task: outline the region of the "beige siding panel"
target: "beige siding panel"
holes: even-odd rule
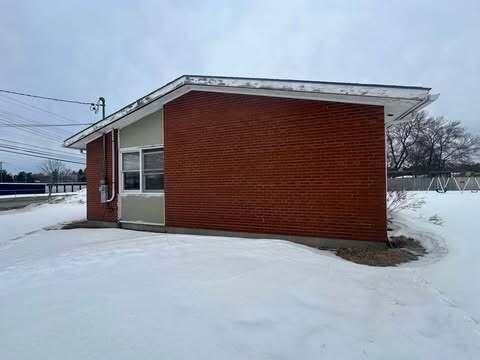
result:
[[[163,144],[163,111],[160,110],[120,130],[120,144],[121,148],[136,147]]]
[[[164,224],[165,220],[164,211],[164,195],[131,195],[123,195],[121,198],[121,217],[120,221],[143,222],[157,224]]]

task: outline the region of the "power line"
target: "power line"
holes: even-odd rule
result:
[[[61,157],[67,160],[71,161],[75,161],[84,162],[84,160],[73,157],[66,156],[60,155],[62,154],[48,152],[38,151],[12,146],[8,146],[0,145],[0,149],[6,149],[10,150],[26,152],[26,153],[39,155],[53,157]]]
[[[29,126],[22,125],[28,123],[41,123],[40,121],[34,120],[13,112],[5,111],[7,110],[0,109],[0,113],[13,116],[21,120],[22,124],[21,126],[14,126],[14,123],[19,122],[14,120],[2,119],[9,122],[7,123],[12,125],[8,125],[3,127],[21,128],[19,127],[25,128]],[[75,120],[70,119],[66,117],[62,116],[44,109],[35,107],[28,104],[1,94],[0,100],[4,100],[14,101],[31,107],[47,113],[50,113],[55,116],[61,118],[71,121],[75,122]],[[58,137],[58,131],[55,131],[55,140],[62,141],[64,140],[62,139],[71,133],[64,128],[59,130],[66,135],[61,137],[63,138]],[[35,131],[41,133],[42,133],[49,138],[53,138],[47,130],[39,129]],[[40,128],[40,126],[32,126],[35,127]],[[83,122],[81,126],[85,126]],[[26,129],[18,129],[24,131]],[[47,128],[49,127],[41,126]]]
[[[48,127],[42,127],[38,126],[33,130],[26,126],[12,126],[7,126],[13,128],[38,136],[42,136],[49,141],[63,142],[65,136],[58,136],[59,132],[69,134],[69,132],[64,128],[58,126],[50,127],[55,130],[51,136]],[[18,107],[22,104],[32,109],[38,110],[69,121],[75,122],[76,121],[61,115],[57,114],[53,112],[21,101],[2,94],[0,92],[0,99],[16,102]],[[99,100],[96,104],[83,102],[82,103],[90,105],[90,110],[97,112],[101,106],[103,113],[105,110],[105,101],[100,97]],[[12,115],[18,118],[26,120],[21,123],[40,123],[37,121],[26,118],[18,114],[3,111],[4,114],[8,115]],[[14,124],[19,121],[13,121],[6,119],[0,119],[0,123],[7,124]],[[59,100],[67,100],[65,99],[61,99],[46,97],[40,97],[41,98]],[[6,90],[2,92],[17,94],[15,91]],[[37,95],[22,93],[17,93],[26,95],[24,96],[32,95],[32,97],[39,97]],[[79,126],[91,125],[90,124],[83,124]]]
[[[44,123],[34,120],[26,118],[22,115],[0,110],[8,118],[0,117],[0,127],[13,128],[17,129],[38,137],[42,137],[50,142],[64,141],[58,135],[57,129],[52,134],[47,129],[42,128],[56,128],[68,126],[82,126],[91,125],[91,123],[78,123],[73,120],[45,109],[18,100],[2,94],[1,99],[15,102],[17,106],[27,107],[34,110],[41,111],[68,121],[71,123]],[[52,150],[45,147],[37,147],[16,141],[4,139],[0,139],[0,152],[43,159],[54,160],[75,164],[85,165],[85,159],[79,154],[67,154],[65,150]],[[43,96],[33,94],[2,89],[0,89],[0,93],[9,94],[45,100],[89,106],[91,110],[97,111],[101,105],[104,112],[106,104],[100,102],[96,104],[92,102],[87,102],[68,99]],[[8,119],[9,115],[14,116],[16,120]],[[67,131],[64,129],[58,129],[62,132]]]
[[[14,105],[20,106],[24,108],[28,107],[30,109],[26,109],[31,111],[31,109],[39,111],[64,119],[68,121],[72,121],[75,122],[75,120],[65,116],[43,108],[22,101],[8,96],[7,95],[3,95],[0,99],[5,100],[12,101],[16,103],[18,103]]]
[[[64,140],[61,137],[52,135],[52,134],[46,132],[42,129],[34,130],[30,128],[26,128],[22,127],[15,129],[20,130],[36,136],[37,137],[41,137],[46,139],[49,141],[57,142],[61,142]],[[0,118],[0,124],[10,124],[13,122],[11,121],[6,119]]]
[[[39,124],[40,121],[28,118],[23,116],[19,114],[13,113],[0,108],[0,113],[8,116],[12,116],[18,119],[15,120],[7,118],[0,118],[0,121],[3,120],[2,124],[3,123],[7,125],[16,123],[23,124]],[[51,138],[54,137],[59,141],[63,141],[63,137],[58,136],[58,132],[55,130],[54,135],[47,130],[39,129],[34,132],[34,134],[43,134],[46,136]],[[67,130],[62,129],[60,130],[66,134],[68,134]],[[19,129],[22,130],[27,131],[27,129]],[[28,130],[31,131],[33,130]]]
[[[0,150],[5,149],[9,151],[19,151],[23,153],[25,153],[37,155],[57,158],[61,158],[65,160],[78,162],[85,163],[86,159],[84,158],[73,156],[67,154],[54,152],[46,151],[39,149],[36,151],[37,149],[26,148],[15,146],[11,146],[0,144]]]
[[[25,153],[18,152],[9,150],[1,149],[0,148],[0,152],[3,152],[15,154],[26,156],[34,157],[39,158],[54,160],[56,160],[64,162],[74,163],[83,165],[86,163],[82,162],[72,161],[59,158],[52,157],[46,156],[36,155]]]
[[[19,144],[21,146],[29,146],[47,150],[49,151],[51,150],[55,150],[51,147],[48,147],[35,144],[29,144],[25,142],[16,141],[8,139],[2,138],[0,138],[0,142],[11,143]],[[59,151],[71,152],[70,151],[70,149],[65,149],[67,148],[59,147],[61,148],[57,149]],[[81,153],[78,153],[79,157]]]
[[[64,99],[58,98],[48,97],[36,95],[8,90],[0,89],[0,92],[11,94],[28,97],[37,98],[46,100],[50,100],[60,102],[72,103],[84,105],[95,106],[95,104],[91,102],[85,102],[73,100]]]
[[[62,138],[40,132],[41,129],[36,130],[36,131],[30,128],[16,128],[16,130],[19,130],[34,136],[38,138],[41,138],[47,141],[57,143],[61,142],[64,140]],[[8,124],[8,122],[6,122],[0,118],[0,124]]]
[[[22,151],[35,154],[47,156],[62,156],[63,158],[67,158],[70,160],[80,161],[84,161],[84,159],[80,159],[66,154],[60,154],[53,151],[51,151],[37,150],[19,146],[11,145],[4,145],[0,144],[0,148],[4,148],[6,149],[18,151]]]
[[[0,125],[0,127],[52,127],[77,126],[81,126],[92,125],[92,123],[81,123],[61,124],[23,124],[15,123],[12,123],[8,124]]]
[[[15,112],[11,112],[4,109],[0,108],[0,113],[7,116],[7,117],[12,116],[18,119],[19,120],[7,119],[2,119],[9,122],[7,123],[15,123],[30,124],[37,123],[37,124],[41,123],[41,121],[32,119],[28,117],[26,117]],[[66,130],[61,130],[64,131]]]
[[[85,159],[79,158],[65,154],[62,154],[52,151],[37,150],[29,148],[18,146],[12,145],[8,145],[0,144],[0,149],[6,149],[15,151],[19,151],[38,155],[55,157],[62,158],[68,160],[83,162],[85,161]]]
[[[58,141],[54,141],[47,139],[38,139],[42,144],[47,146],[43,146],[26,142],[24,139],[26,137],[22,136],[21,139],[15,138],[13,140],[1,138],[0,142],[6,143],[8,145],[29,146],[33,148],[37,148],[41,150],[45,150],[49,151],[52,150],[60,152],[70,153],[69,149],[63,147]],[[82,157],[82,153],[72,154]],[[29,129],[18,129],[21,130],[31,130]],[[22,140],[20,141],[14,141],[16,140]]]
[[[25,151],[29,151],[40,154],[44,155],[53,156],[58,156],[67,157],[73,160],[83,161],[86,159],[80,155],[74,154],[70,154],[66,152],[58,151],[50,149],[45,150],[45,149],[38,148],[34,146],[5,143],[0,143],[0,147],[7,148],[14,150]]]
[[[68,149],[62,148],[62,147],[58,149],[53,149],[52,147],[48,147],[35,144],[28,144],[24,142],[21,142],[8,139],[0,138],[0,142],[6,143],[8,145],[12,145],[9,143],[17,144],[19,144],[15,146],[27,146],[32,148],[36,148],[42,150],[42,149],[48,151],[58,151],[59,153],[63,152],[67,155],[72,156],[77,156],[83,159],[85,159],[84,158],[83,154],[79,153],[73,153]]]

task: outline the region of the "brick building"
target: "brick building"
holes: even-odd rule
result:
[[[128,228],[173,232],[283,238],[314,246],[334,246],[355,242],[359,244],[382,243],[386,241],[386,203],[385,126],[410,119],[416,112],[434,100],[429,88],[397,86],[304,81],[193,76],[185,75],[120,110],[66,140],[64,146],[87,150],[87,216],[89,221],[100,223],[109,222]]]

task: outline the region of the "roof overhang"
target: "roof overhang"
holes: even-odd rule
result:
[[[142,118],[163,108],[166,103],[191,91],[202,91],[291,98],[361,104],[383,106],[385,110],[385,125],[411,119],[416,112],[435,100],[439,96],[430,94],[430,88],[386,85],[287,80],[262,79],[184,75],[134,102],[65,140],[63,145],[70,148],[85,149],[87,143],[114,129],[120,129]]]

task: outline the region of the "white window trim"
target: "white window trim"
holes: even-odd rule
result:
[[[119,176],[120,188],[119,195],[139,195],[158,196],[164,194],[164,190],[158,190],[144,191],[143,176],[143,150],[159,149],[164,150],[164,144],[156,144],[154,145],[148,145],[144,146],[134,147],[119,148],[119,155],[120,153],[119,162]],[[139,152],[139,162],[140,170],[139,168],[140,178],[140,189],[136,190],[124,190],[123,167],[123,153],[131,153],[133,152]]]
[[[129,194],[140,193],[142,188],[142,181],[141,176],[142,178],[141,164],[142,162],[141,157],[141,151],[139,150],[132,150],[124,151],[123,148],[120,152],[121,155],[119,164],[120,166],[120,173],[121,193],[127,193]],[[123,166],[123,154],[126,153],[138,153],[139,155],[139,167],[138,171],[140,179],[139,178],[139,183],[140,185],[138,190],[136,189],[131,189],[129,190],[124,188],[124,178],[123,173],[124,175]],[[137,172],[132,170],[128,172]]]
[[[143,193],[163,193],[165,189],[157,190],[145,190],[145,183],[144,179],[147,174],[162,174],[164,177],[164,168],[162,169],[155,169],[145,170],[144,165],[144,152],[149,150],[153,152],[150,153],[160,153],[164,154],[164,150],[162,146],[157,148],[143,148],[140,154],[141,158],[142,158],[141,163],[141,177],[142,175],[141,189]]]

